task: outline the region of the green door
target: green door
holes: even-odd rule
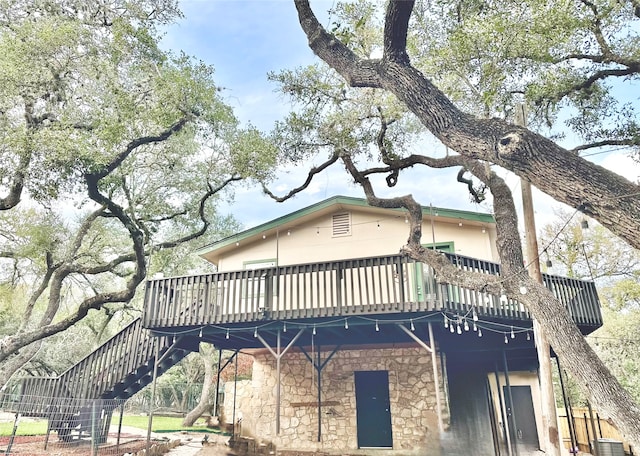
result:
[[[355,371],[355,385],[358,448],[393,448],[389,394],[388,371]]]

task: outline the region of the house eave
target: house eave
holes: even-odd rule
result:
[[[312,218],[342,210],[357,208],[375,213],[382,213],[397,212],[398,217],[403,217],[406,212],[405,209],[389,209],[370,206],[365,199],[346,196],[335,196],[256,226],[202,247],[195,253],[215,265],[226,252],[240,244],[246,244],[262,238],[277,236],[290,230]],[[463,223],[481,226],[495,225],[495,218],[490,214],[454,209],[449,209],[431,206],[422,206],[423,220],[432,218],[452,223]]]

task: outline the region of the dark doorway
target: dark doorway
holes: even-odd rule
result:
[[[358,448],[393,448],[389,394],[388,371],[355,371],[355,385]]]
[[[539,449],[539,444],[535,416],[530,386],[511,386],[511,397],[513,401],[513,405],[509,406],[509,397],[506,386],[504,388],[505,401],[507,405],[507,412],[510,418],[512,413],[515,417],[516,429],[511,429],[511,436],[512,442],[516,442],[520,447],[532,450]],[[509,425],[512,427],[510,420]]]

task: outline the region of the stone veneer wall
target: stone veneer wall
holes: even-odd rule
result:
[[[439,442],[434,379],[430,354],[420,347],[338,351],[322,370],[322,442],[318,442],[317,376],[315,370],[302,352],[287,353],[281,361],[281,397],[280,434],[276,436],[276,395],[277,383],[275,358],[268,353],[255,355],[251,388],[246,383],[238,386],[236,401],[236,414],[242,417],[242,434],[255,437],[259,440],[273,442],[279,450],[288,449],[329,452],[339,454],[358,449],[354,371],[386,370],[389,374],[389,389],[392,423],[393,449],[405,454],[412,453],[426,455],[439,454]],[[226,421],[230,422],[233,404],[233,383],[228,383],[225,392]],[[322,361],[328,356],[326,352],[321,355]],[[447,419],[447,413],[443,409],[443,416]]]

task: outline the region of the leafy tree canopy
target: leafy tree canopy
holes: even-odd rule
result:
[[[108,316],[131,301],[146,274],[149,257],[156,261],[151,271],[168,270],[166,262],[238,227],[231,218],[217,215],[215,202],[233,195],[226,190],[235,181],[269,178],[276,148],[253,126],[242,127],[222,98],[220,89],[214,82],[214,68],[184,54],[160,50],[158,27],[180,18],[177,2],[169,0],[87,2],[71,0],[1,0],[0,5],[0,81],[0,162],[0,279],[3,299],[1,312],[15,313],[8,303],[21,302],[18,330],[5,329],[0,351],[0,384],[38,351],[41,339],[63,331],[84,318],[91,309],[105,308]]]

